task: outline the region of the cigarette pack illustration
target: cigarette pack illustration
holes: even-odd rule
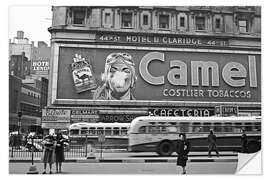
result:
[[[97,86],[95,78],[93,75],[92,68],[89,62],[79,54],[75,54],[75,56],[73,59],[73,63],[71,64],[72,74],[74,85],[77,93],[80,93],[89,90],[95,89]]]

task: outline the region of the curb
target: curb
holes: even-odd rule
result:
[[[175,159],[69,159],[65,160],[65,163],[176,163],[177,160]],[[239,160],[237,159],[189,159],[188,162],[236,162]],[[10,163],[31,163],[31,160],[9,160]],[[34,163],[41,163],[41,161],[39,160],[34,160]]]

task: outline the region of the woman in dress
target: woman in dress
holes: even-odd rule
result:
[[[51,134],[48,135],[43,138],[44,151],[43,155],[42,160],[44,164],[44,169],[43,174],[47,174],[46,173],[47,162],[49,165],[49,169],[50,169],[49,173],[52,174],[52,164],[54,163],[55,159],[54,151],[55,147],[55,139],[53,135]]]
[[[61,133],[58,133],[56,137],[56,145],[55,152],[56,168],[56,172],[59,173],[57,172],[61,173],[62,163],[65,159],[64,154],[64,142],[68,141],[63,137]]]
[[[188,161],[188,155],[190,148],[189,142],[187,141],[186,136],[184,133],[180,133],[179,136],[180,138],[177,142],[176,151],[178,155],[177,162],[177,166],[181,166],[182,168],[182,174],[186,174],[186,168],[185,170],[187,159]]]

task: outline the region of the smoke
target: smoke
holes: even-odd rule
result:
[[[117,71],[113,74],[113,77],[111,79],[111,83],[114,84],[115,87],[124,87],[125,83],[125,81],[127,78],[128,77],[126,73],[125,72],[121,72]]]

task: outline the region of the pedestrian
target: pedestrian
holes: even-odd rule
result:
[[[177,166],[181,166],[182,168],[182,174],[186,174],[186,163],[188,159],[188,154],[190,149],[190,145],[186,138],[186,135],[184,133],[180,133],[179,136],[179,140],[177,142],[176,149],[177,155],[178,153],[177,162]]]
[[[210,130],[210,132],[208,136],[208,157],[211,157],[211,151],[215,150],[217,157],[219,157],[219,154],[216,142],[217,139],[215,133],[214,135],[213,130]]]
[[[241,149],[242,153],[247,153],[248,151],[247,147],[247,143],[248,139],[247,141],[247,136],[244,129],[242,129],[241,143],[242,151]]]
[[[61,173],[62,163],[65,159],[64,154],[64,143],[67,142],[67,138],[66,140],[61,133],[57,133],[56,140],[55,155],[56,169],[56,173]]]
[[[49,169],[50,169],[49,173],[52,174],[52,165],[55,161],[55,152],[54,154],[55,148],[55,139],[53,135],[53,134],[50,133],[50,134],[44,137],[42,143],[44,146],[44,150],[43,154],[42,161],[44,164],[44,169],[43,174],[47,174],[46,173],[47,162],[49,165]]]

